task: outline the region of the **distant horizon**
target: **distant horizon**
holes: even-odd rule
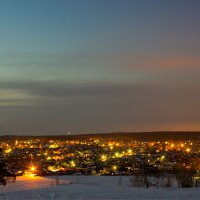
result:
[[[14,134],[15,133],[11,134],[1,134],[0,132],[0,137],[7,136],[20,136],[24,137],[25,135],[25,137],[38,136],[45,136],[43,137],[48,136],[46,137],[51,136],[76,136],[93,135],[114,134],[118,134],[122,133],[126,134],[137,133],[135,134],[142,133],[162,133],[160,134],[165,133],[200,133],[200,130],[194,131],[167,131],[163,130],[165,131],[122,131],[108,132],[104,132],[88,133],[83,133],[75,134],[73,133],[69,135],[67,134],[31,134],[33,135],[29,134],[22,134],[18,133]]]

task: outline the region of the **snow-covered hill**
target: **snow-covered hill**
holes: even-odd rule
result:
[[[141,188],[136,188],[132,187],[130,181],[130,177],[123,177],[91,176],[59,176],[57,177],[44,177],[46,178],[38,177],[18,177],[16,183],[7,185],[6,187],[0,186],[0,199],[10,200],[25,199],[39,199],[41,200],[46,199],[50,200],[61,199],[79,199],[84,200],[88,199],[92,200],[109,199],[165,199],[199,199],[200,193],[200,188],[185,189],[173,188],[147,188],[149,189]]]

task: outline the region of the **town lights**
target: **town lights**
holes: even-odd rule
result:
[[[115,154],[115,157],[119,157],[119,153],[117,151]]]
[[[36,168],[35,166],[31,166],[30,169],[31,172],[33,172],[37,169]]]
[[[25,176],[34,177],[36,174],[36,166],[32,165],[31,165],[27,171],[25,171]]]
[[[187,152],[189,153],[191,150],[192,149],[187,148],[186,151]]]
[[[162,157],[161,155],[161,160],[164,160],[165,158],[164,154]]]
[[[74,161],[72,161],[70,162],[71,166],[71,167],[75,167],[76,165]]]
[[[7,150],[6,148],[5,153],[8,154],[13,150],[10,148],[8,149]]]
[[[45,159],[50,160],[51,160],[51,156],[49,156]]]
[[[106,161],[107,159],[108,158],[104,155],[102,155],[101,158],[102,161]]]
[[[132,154],[134,152],[130,149],[128,149],[128,154]]]

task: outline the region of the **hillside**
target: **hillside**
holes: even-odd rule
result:
[[[144,141],[148,141],[157,140],[161,141],[170,140],[200,140],[200,132],[117,132],[113,133],[106,133],[90,134],[70,135],[57,135],[37,136],[32,136],[12,135],[6,135],[0,136],[0,140],[5,141],[3,140],[8,140],[27,139],[32,139],[36,138],[45,139],[57,139],[64,140],[83,139],[93,138],[96,139],[108,139],[112,138],[119,139],[128,139]]]

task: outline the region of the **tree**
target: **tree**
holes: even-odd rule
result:
[[[7,171],[5,167],[6,167],[4,163],[2,161],[0,164],[0,184],[3,184],[5,186],[7,182],[6,181],[6,175]]]
[[[14,182],[16,178],[15,174],[8,171],[7,168],[5,161],[2,159],[2,149],[0,149],[0,184],[4,185],[5,187],[7,183],[10,179],[13,183]]]

